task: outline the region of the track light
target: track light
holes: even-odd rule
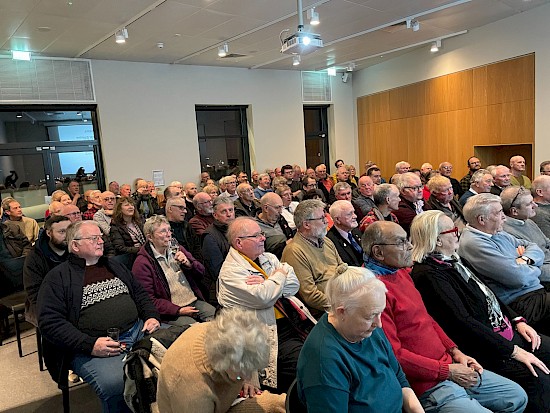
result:
[[[27,51],[20,51],[12,50],[12,59],[15,60],[19,60],[30,61],[31,59],[31,52]]]
[[[294,55],[293,58],[293,66],[298,66],[300,64],[301,60],[301,56],[299,55]]]
[[[441,47],[441,39],[439,39],[432,43],[430,50],[433,54],[434,53],[438,52]]]
[[[353,62],[351,62],[347,65],[346,70],[348,72],[353,72],[356,66],[357,65]]]
[[[226,56],[227,56],[228,52],[228,44],[226,43],[224,44],[218,48],[218,56],[222,58]]]
[[[420,24],[418,20],[414,19],[407,19],[406,22],[406,26],[408,29],[412,29],[414,33],[420,29]]]
[[[125,26],[121,29],[116,31],[115,34],[115,39],[116,43],[121,44],[125,43],[128,38],[128,32]]]
[[[315,11],[315,8],[312,8],[307,10],[307,17],[310,21],[311,26],[312,25],[316,25],[320,24],[319,15],[319,13]]]
[[[22,118],[23,116],[22,112],[18,112],[16,115],[16,118]]]

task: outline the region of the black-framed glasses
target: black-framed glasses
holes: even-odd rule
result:
[[[407,186],[403,188],[405,189],[411,189],[417,191],[423,189],[423,185],[419,185],[415,186]]]
[[[517,193],[516,194],[512,201],[510,205],[510,209],[511,208],[515,205],[514,204],[520,195],[521,194],[527,190],[523,187],[525,186],[520,186]]]
[[[102,235],[93,235],[93,236],[77,238],[72,239],[75,241],[86,240],[92,241],[94,243],[98,243],[100,240],[103,241]]]
[[[455,226],[455,227],[449,230],[443,231],[439,233],[439,235],[450,234],[450,233],[454,233],[454,234],[458,239],[459,235],[459,228]]]
[[[325,221],[326,220],[326,216],[323,215],[323,216],[316,218],[309,218],[305,220],[307,221],[312,221],[321,220]]]
[[[402,251],[406,251],[406,250],[410,244],[411,245],[408,239],[400,240],[400,241],[396,243],[381,243],[375,244],[373,245],[388,246],[395,246],[402,250]]]
[[[240,236],[236,238],[243,239],[256,239],[267,236],[266,235],[265,232],[261,231],[257,233],[252,235],[244,236]]]
[[[179,209],[183,211],[183,210],[187,210],[187,209],[186,205],[173,205],[171,206]]]

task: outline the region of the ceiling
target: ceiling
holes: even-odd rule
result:
[[[310,26],[304,12],[305,31],[321,34],[325,47],[311,54],[303,56],[301,65],[292,67],[292,56],[280,54],[282,30],[285,38],[296,31],[298,23],[296,0],[0,0],[0,54],[8,55],[10,50],[24,50],[40,56],[61,57],[228,67],[309,70],[318,70],[337,65],[341,70],[352,61],[358,69],[376,64],[417,47],[425,47],[428,54],[431,41],[490,23],[550,2],[543,0],[303,0],[304,11],[314,7],[320,15],[320,26]],[[114,36],[116,30],[126,26],[129,36],[125,44],[116,44]],[[227,41],[230,53],[244,56],[220,58],[217,54],[218,47]],[[415,32],[406,28],[405,19],[415,17],[420,23],[420,30]],[[163,49],[156,45],[163,42]]]

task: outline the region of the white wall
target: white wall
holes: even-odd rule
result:
[[[531,10],[474,30],[465,35],[443,41],[443,50],[436,54],[430,53],[428,45],[420,49],[355,73],[353,88],[354,100],[358,97],[475,67],[535,52],[535,171],[538,172],[538,165],[542,161],[550,158],[550,143],[548,137],[550,126],[550,117],[547,113],[550,109],[550,49],[547,44],[550,37],[550,5],[544,5]],[[357,124],[355,106],[355,125]]]
[[[176,179],[184,181],[198,180],[200,169],[195,113],[195,104],[249,105],[249,123],[252,128],[252,168],[264,169],[281,165],[285,163],[305,165],[303,110],[300,73],[295,71],[256,70],[107,61],[93,61],[92,65],[101,132],[101,142],[107,181],[131,182],[137,176],[151,178],[151,170],[164,170],[166,183]],[[352,90],[348,85],[335,82],[333,103],[335,113],[332,123],[338,156],[342,153],[345,160],[356,158],[353,116]]]

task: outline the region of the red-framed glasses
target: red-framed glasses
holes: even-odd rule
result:
[[[455,227],[449,230],[441,232],[440,235],[454,233],[456,237],[459,237],[459,228],[455,226]]]

